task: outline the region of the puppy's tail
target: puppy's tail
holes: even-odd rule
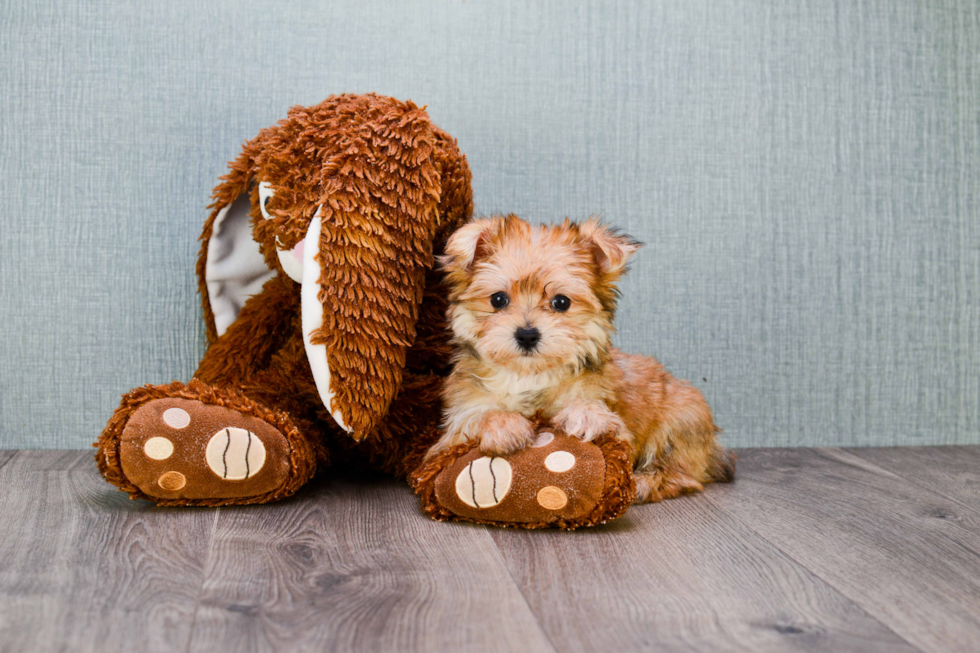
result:
[[[709,462],[707,472],[711,482],[730,482],[734,480],[737,455],[733,452],[717,444],[716,445]]]

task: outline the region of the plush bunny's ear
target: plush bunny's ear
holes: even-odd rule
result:
[[[451,139],[436,132],[424,110],[414,104],[374,95],[333,97],[314,107],[294,107],[287,118],[249,143],[215,191],[212,216],[205,226],[198,269],[209,338],[213,342],[234,320],[240,307],[271,275],[269,265],[299,283],[303,344],[319,397],[337,424],[358,441],[373,435],[401,388],[408,350],[414,344],[427,275],[433,269],[433,245],[470,217],[471,199],[468,168]],[[281,192],[281,199],[302,205],[290,216],[278,216],[274,234],[268,221],[248,216],[248,186],[260,175],[275,175],[276,189],[259,182],[259,211],[268,219],[263,193]]]
[[[235,320],[241,308],[248,299],[259,292],[266,281],[276,274],[267,266],[257,243],[253,238],[249,215],[251,204],[247,193],[240,195],[232,204],[219,210],[215,217],[211,235],[207,242],[205,272],[204,276],[216,334],[220,337]]]
[[[250,220],[251,202],[249,192],[251,159],[246,151],[230,164],[230,172],[214,190],[214,201],[200,237],[201,245],[197,263],[198,280],[209,343],[214,342],[236,319],[245,302],[260,291],[264,283],[276,273],[267,265],[253,236]]]
[[[320,122],[321,131],[332,133],[343,146],[321,170],[325,171],[318,211],[309,223],[304,240],[301,291],[302,326],[306,352],[321,400],[337,423],[357,441],[370,436],[387,413],[390,403],[401,389],[407,349],[414,344],[426,273],[433,265],[433,245],[440,198],[440,175],[434,163],[434,134],[427,115],[413,104],[374,96],[342,99],[339,107]]]

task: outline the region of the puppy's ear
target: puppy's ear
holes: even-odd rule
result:
[[[625,272],[627,261],[644,244],[604,224],[597,218],[591,218],[581,225],[578,231],[590,241],[593,255],[602,274],[619,275]]]
[[[443,255],[439,257],[439,262],[445,271],[452,273],[467,273],[471,271],[479,259],[486,255],[490,241],[500,230],[506,218],[497,216],[477,219],[456,230],[448,240]]]

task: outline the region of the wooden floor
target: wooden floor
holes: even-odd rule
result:
[[[0,452],[0,650],[5,651],[519,651],[980,651],[980,446],[893,449],[742,450],[735,484],[711,486],[705,494],[637,508],[607,527],[571,533],[515,531],[429,521],[419,513],[415,498],[403,484],[383,479],[317,482],[286,503],[265,506],[212,509],[162,509],[126,498],[99,478],[90,452]]]

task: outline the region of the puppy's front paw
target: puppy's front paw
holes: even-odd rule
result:
[[[585,441],[591,441],[602,435],[609,434],[626,439],[627,431],[624,423],[620,417],[601,402],[590,403],[574,403],[567,406],[558,413],[552,420],[555,427],[564,431],[569,435],[580,438]]]
[[[492,411],[485,414],[480,423],[480,432],[481,436],[480,449],[484,454],[495,456],[504,456],[522,449],[534,442],[536,434],[533,424],[521,414],[501,411]]]

